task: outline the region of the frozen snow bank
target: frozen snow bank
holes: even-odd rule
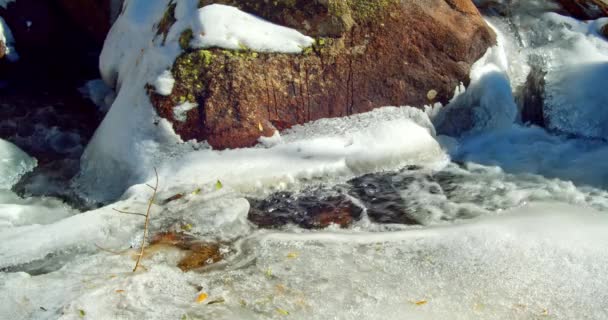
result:
[[[221,180],[224,184],[242,192],[257,192],[272,189],[282,189],[300,184],[305,181],[325,179],[348,179],[360,174],[398,168],[407,165],[418,165],[431,168],[440,166],[449,160],[429,131],[410,120],[402,119],[376,123],[368,123],[369,127],[344,133],[304,139],[291,138],[288,134],[282,138],[286,141],[268,149],[259,148],[245,149],[216,152],[207,150],[190,153],[180,158],[167,162],[159,171],[163,181],[162,189],[181,188],[189,188],[193,191],[197,186]],[[358,117],[354,116],[350,121],[354,123]]]
[[[239,253],[229,259],[229,266],[215,271],[186,273],[169,265],[174,259],[170,251],[145,261],[148,271],[134,274],[128,271],[134,262],[127,256],[102,252],[76,260],[57,272],[34,277],[20,273],[0,275],[0,313],[15,319],[35,319],[46,318],[77,319],[83,311],[90,318],[169,319],[212,317],[216,319],[280,319],[288,315],[294,319],[326,319],[329,314],[341,319],[391,319],[402,318],[441,319],[527,319],[548,317],[558,319],[603,319],[608,317],[606,309],[608,277],[605,273],[608,217],[589,209],[558,204],[533,204],[513,211],[501,217],[481,219],[459,225],[388,233],[323,232],[299,233],[259,232],[238,244]],[[195,301],[200,292],[209,296],[202,304]]]
[[[0,139],[0,189],[10,189],[24,174],[33,170],[37,165],[37,161],[13,144],[7,141]]]
[[[14,62],[18,60],[19,56],[17,52],[14,47],[15,43],[15,39],[14,39],[11,31],[5,21],[0,16],[0,42],[4,43],[6,47],[6,56],[9,61]],[[8,2],[1,2],[4,0],[0,0],[0,5],[5,7]]]
[[[315,40],[306,36],[293,29],[280,26],[265,21],[260,18],[241,11],[234,7],[218,4],[202,7],[197,13],[198,17],[193,19],[192,30],[195,36],[192,45],[197,48],[205,48],[218,47],[227,49],[238,50],[245,48],[261,52],[301,53],[304,48],[311,46]],[[192,11],[188,9],[176,8],[176,15],[180,19],[179,14]],[[183,7],[188,1],[183,1],[177,4]]]

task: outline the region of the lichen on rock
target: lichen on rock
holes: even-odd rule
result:
[[[165,98],[149,91],[153,104],[160,116],[172,122],[175,130],[183,139],[207,140],[212,146],[220,149],[246,147],[256,144],[260,136],[272,136],[275,131],[322,118],[346,116],[389,105],[403,105],[422,106],[431,102],[447,102],[460,82],[467,83],[470,66],[485,53],[486,49],[495,43],[495,35],[485,23],[470,0],[434,0],[424,4],[414,0],[401,1],[391,0],[370,1],[352,0],[291,1],[200,0],[199,7],[214,3],[228,4],[257,15],[269,21],[293,28],[316,38],[315,43],[298,54],[254,52],[244,45],[234,50],[215,48],[196,49],[189,46],[192,40],[192,30],[183,31],[178,42],[185,52],[175,61],[172,72],[176,81],[174,92]],[[188,111],[186,121],[175,121],[173,109],[183,102],[196,103],[199,107]]]

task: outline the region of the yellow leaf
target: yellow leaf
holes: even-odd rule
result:
[[[286,316],[290,314],[289,312],[283,309],[279,308],[277,308],[276,311],[280,314],[284,316]]]
[[[186,224],[182,226],[181,229],[185,231],[189,231],[192,230],[193,226],[190,224]]]
[[[270,268],[268,268],[265,273],[268,278],[271,278],[273,276],[272,271],[272,269]]]
[[[429,302],[426,300],[421,300],[419,301],[412,302],[417,306],[422,306],[427,304]]]
[[[264,129],[261,123],[258,123],[258,127],[260,132],[263,132],[264,130]]]
[[[80,317],[85,317],[86,313],[84,310],[80,309],[78,310],[79,312]]]
[[[221,181],[219,180],[218,179],[215,186],[216,190],[219,190],[223,188],[223,185]]]
[[[294,259],[298,257],[298,253],[294,252],[290,252],[289,254],[288,252],[287,258],[292,259]]]
[[[201,303],[205,301],[208,297],[208,294],[204,293],[200,293],[202,294],[199,294],[196,300],[197,303]]]
[[[117,290],[114,292],[119,293],[123,293],[126,291],[124,290]]]
[[[199,188],[195,189],[192,193],[193,195],[197,195],[201,193],[202,189],[201,191],[201,188]]]

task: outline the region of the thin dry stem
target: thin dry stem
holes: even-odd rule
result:
[[[153,193],[148,203],[147,211],[146,212],[145,217],[144,232],[141,244],[141,248],[133,272],[136,272],[140,265],[141,260],[144,255],[145,251],[145,246],[148,233],[151,209],[155,201],[157,194],[159,181],[157,169],[154,168],[156,178],[156,182],[154,187],[148,186],[153,189]]]
[[[144,217],[147,215],[140,213],[131,212],[119,210],[115,208],[111,209],[113,210],[120,213],[132,215],[144,216]]]

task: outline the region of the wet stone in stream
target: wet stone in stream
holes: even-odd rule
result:
[[[320,191],[298,196],[284,192],[277,193],[263,200],[249,199],[251,205],[251,209],[249,213],[249,220],[258,226],[264,228],[275,228],[284,226],[288,224],[294,224],[303,228],[312,229],[325,228],[332,224],[338,225],[341,227],[347,227],[360,218],[363,210],[352,202],[349,198],[341,194],[335,194],[335,192]]]

